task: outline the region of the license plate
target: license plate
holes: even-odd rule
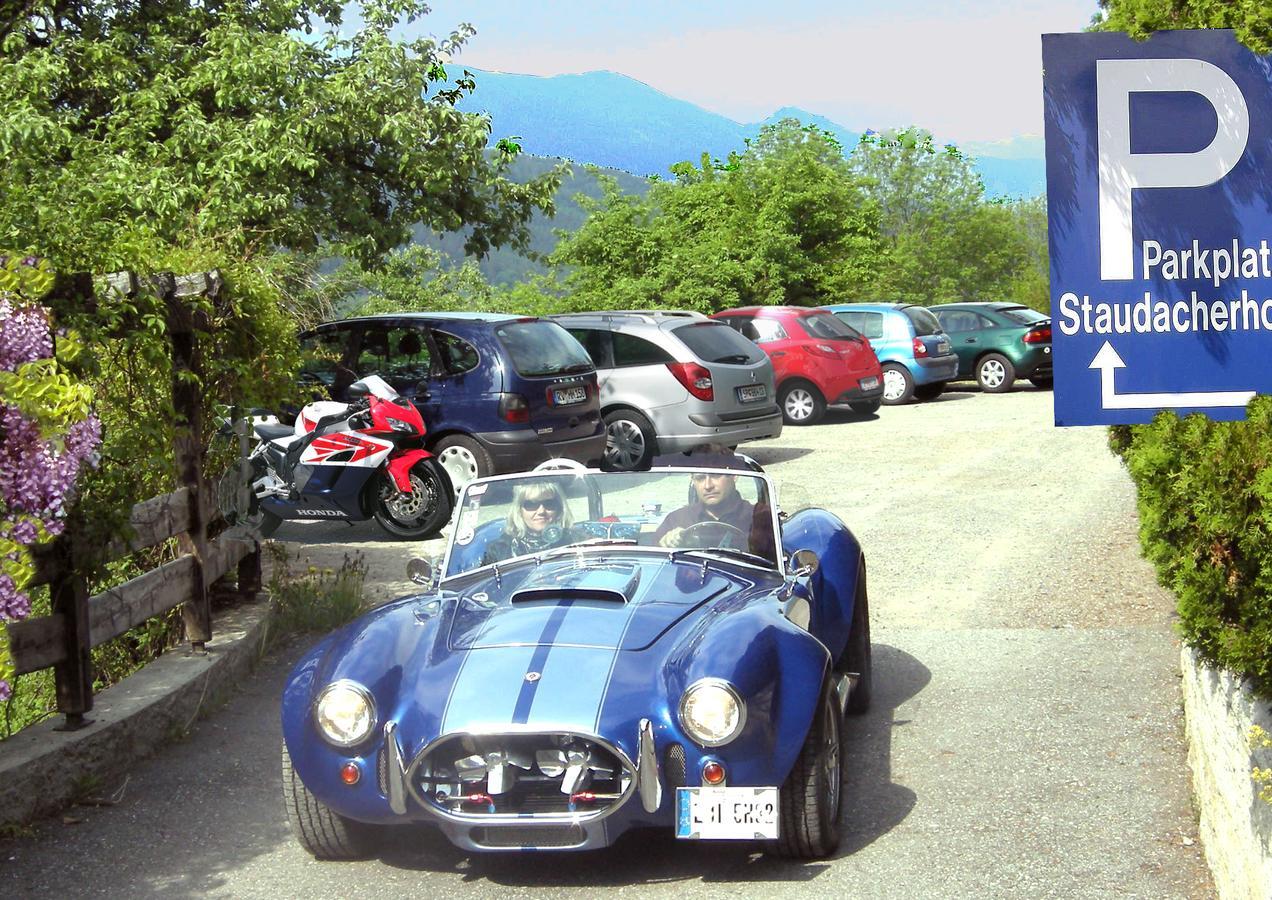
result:
[[[950,351],[950,344],[945,341],[940,341],[937,345],[937,350],[938,354],[944,354]]]
[[[878,387],[879,382],[877,377],[873,376],[869,376],[860,380],[860,388],[864,390],[872,390]]]
[[[699,787],[683,787],[677,789],[677,824],[676,837],[682,839],[732,840],[753,840],[774,839],[778,838],[778,787]]]
[[[754,385],[745,385],[737,388],[737,395],[740,402],[752,402],[767,398],[767,389],[765,385],[761,384]]]
[[[552,401],[553,405],[558,406],[568,405],[585,401],[587,396],[586,387],[579,386],[552,390]]]

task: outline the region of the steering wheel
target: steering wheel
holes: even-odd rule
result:
[[[680,546],[704,548],[711,547],[728,547],[745,551],[749,550],[749,539],[739,528],[721,521],[698,522],[685,528],[680,536]]]

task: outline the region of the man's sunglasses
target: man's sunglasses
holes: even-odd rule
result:
[[[541,507],[550,512],[559,512],[561,508],[560,501],[554,498],[546,498],[537,500],[526,499],[521,502],[521,508],[525,511],[531,511],[536,510]]]

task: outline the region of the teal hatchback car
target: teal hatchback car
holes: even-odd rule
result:
[[[959,361],[958,379],[976,379],[983,391],[997,393],[1009,391],[1017,378],[1026,378],[1037,387],[1046,388],[1052,385],[1051,321],[1049,316],[1020,304],[1001,303],[957,303],[930,307],[947,334]]]

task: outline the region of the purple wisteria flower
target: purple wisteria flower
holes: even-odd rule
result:
[[[11,689],[9,683],[3,679],[0,679],[0,702],[7,701],[11,696]]]
[[[15,308],[8,299],[0,299],[0,370],[13,371],[21,364],[51,356],[53,352],[53,341],[46,310],[40,307]]]

